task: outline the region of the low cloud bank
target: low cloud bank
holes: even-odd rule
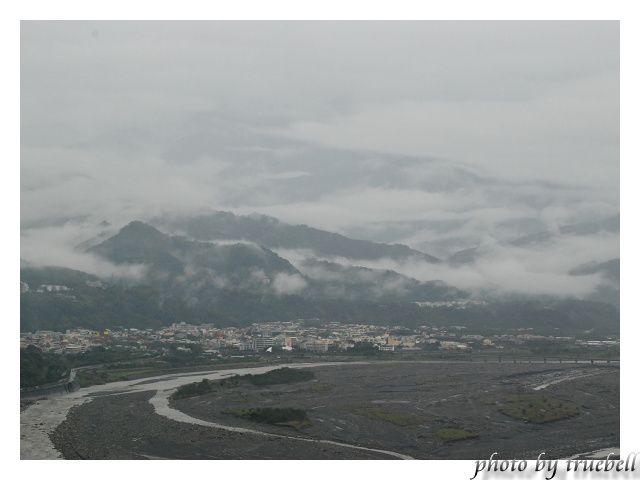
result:
[[[143,265],[115,265],[92,254],[85,252],[79,245],[94,238],[103,231],[98,227],[91,227],[69,224],[65,225],[26,230],[21,233],[21,243],[20,258],[35,267],[55,266],[68,268],[85,272],[103,278],[112,278],[132,282],[140,282],[146,274],[148,268]]]
[[[278,273],[273,279],[272,286],[277,295],[292,295],[301,293],[307,286],[306,280],[301,276],[297,274]]]
[[[546,295],[577,298],[585,298],[602,285],[613,285],[603,274],[576,276],[570,275],[569,271],[578,266],[594,261],[599,263],[620,257],[619,234],[602,233],[588,237],[559,237],[531,248],[522,248],[496,243],[478,249],[478,257],[475,262],[458,266],[452,266],[446,263],[433,264],[416,259],[400,262],[387,258],[374,261],[356,261],[346,258],[326,258],[322,259],[342,265],[355,265],[377,270],[392,270],[421,281],[435,281],[440,280],[478,296],[520,295]],[[304,265],[304,260],[310,256],[310,251],[278,250],[279,254],[288,260],[305,274],[315,279],[330,281],[337,276],[336,272],[323,268],[320,263],[309,267]]]
[[[280,249],[275,252],[289,261],[307,278],[329,284],[333,281],[340,292],[351,282],[369,282],[374,294],[403,293],[406,288],[406,279],[388,277],[381,283],[378,273],[353,270],[346,274],[321,263],[323,260],[345,266],[358,266],[378,270],[390,270],[421,281],[443,281],[452,286],[469,292],[478,297],[516,294],[521,295],[547,295],[577,298],[586,298],[602,286],[616,287],[603,273],[577,276],[568,274],[573,268],[593,262],[600,263],[620,257],[620,237],[618,233],[602,232],[596,235],[582,236],[560,235],[545,241],[521,247],[489,241],[475,251],[475,261],[455,267],[446,263],[432,264],[417,259],[401,262],[386,258],[373,261],[355,261],[351,259],[320,257],[309,249],[289,250]],[[97,238],[106,238],[118,230],[114,227],[67,221],[64,225],[27,229],[22,232],[20,258],[36,266],[62,266],[103,277],[138,282],[144,278],[147,268],[142,265],[114,265],[87,252],[77,246]],[[270,280],[270,289],[278,295],[302,294],[309,284],[300,274],[280,273]],[[227,280],[214,272],[206,275],[199,269],[192,272],[187,270],[183,279],[185,284],[194,281],[214,284],[220,287],[227,286]],[[256,278],[245,279],[253,286],[264,285],[264,272],[256,272]],[[305,263],[310,258],[321,262]]]

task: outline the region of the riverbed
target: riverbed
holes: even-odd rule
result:
[[[237,374],[263,373],[279,366],[250,367],[166,375],[90,387],[70,394],[36,402],[21,413],[21,458],[77,458],[130,459],[172,458],[241,459],[486,459],[495,451],[502,458],[534,458],[543,450],[549,458],[567,458],[578,453],[619,446],[620,426],[619,407],[620,403],[619,368],[602,366],[448,362],[402,362],[316,363],[289,365],[298,368],[313,368],[316,379],[300,384],[263,387],[246,386],[178,401],[169,401],[168,397],[178,386],[205,378],[214,380]],[[527,424],[498,413],[499,404],[510,394],[541,393],[574,406],[581,411],[577,417],[542,425]],[[255,424],[220,413],[230,406],[290,406],[307,410],[313,426],[299,432],[283,427]],[[357,413],[358,409],[381,409],[428,417],[433,420],[422,425],[402,426],[382,420],[373,420]],[[435,432],[448,428],[456,428],[477,433],[479,437],[459,442],[443,442]]]

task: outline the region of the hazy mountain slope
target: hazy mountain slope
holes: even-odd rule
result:
[[[601,263],[591,262],[587,264],[581,265],[571,270],[568,274],[577,276],[582,275],[591,275],[601,273],[607,278],[615,282],[615,284],[619,286],[620,282],[620,259],[618,258]]]
[[[116,264],[141,264],[147,267],[146,281],[152,286],[181,291],[197,302],[207,302],[206,297],[224,291],[234,290],[254,294],[277,295],[301,295],[307,298],[323,299],[372,300],[409,300],[414,301],[447,300],[466,297],[466,293],[442,282],[421,282],[389,270],[376,270],[367,268],[342,266],[338,264],[307,259],[302,270],[295,267],[288,261],[265,247],[254,244],[218,244],[210,242],[189,240],[181,236],[170,236],[149,225],[136,221],[121,229],[120,233],[88,250]],[[248,221],[248,225],[255,229],[263,222],[275,222],[271,218],[261,217],[258,222]],[[232,226],[236,225],[236,217],[231,215]],[[218,235],[231,235],[228,230]],[[320,238],[313,232],[314,239]]]
[[[546,231],[525,236],[509,242],[514,246],[526,246],[547,241],[555,237],[565,235],[584,236],[593,235],[602,232],[620,233],[620,216],[619,214],[600,221],[586,222],[577,224],[562,226],[557,233]]]
[[[600,275],[609,282],[603,282],[587,299],[594,301],[603,302],[620,307],[620,259],[616,258],[603,263],[591,262],[577,267],[569,271],[569,275],[575,276],[594,275]]]
[[[447,263],[453,266],[461,265],[471,263],[475,261],[476,257],[477,247],[474,247],[457,252],[445,260]]]
[[[314,288],[323,298],[350,298],[359,300],[374,299],[389,301],[404,299],[412,301],[438,301],[459,299],[468,297],[468,293],[462,291],[441,281],[422,282],[390,270],[379,270],[361,267],[346,266],[331,262],[308,259],[298,265],[299,270],[304,274]]]
[[[287,261],[266,248],[253,245],[238,244],[232,245],[217,245],[205,242],[192,241],[180,236],[169,236],[150,226],[138,221],[134,221],[121,229],[119,233],[89,250],[115,263],[143,264],[148,266],[147,280],[153,285],[191,290],[196,286],[228,287],[263,290],[269,279],[281,274],[295,275],[299,272]]]
[[[558,282],[558,297],[562,297],[560,290],[569,291],[571,285],[584,285],[580,294],[574,294],[573,298],[609,303],[615,306],[620,306],[620,259],[606,260],[620,255],[619,242],[620,216],[616,215],[603,220],[563,226],[554,231],[542,231],[524,236],[509,242],[486,242],[476,247],[459,251],[446,259],[446,264],[459,271],[466,269],[485,271],[490,271],[491,266],[509,258],[513,259],[514,264],[528,265],[527,271],[534,275],[544,272],[549,280]]]
[[[506,243],[512,246],[526,248],[533,248],[539,246],[544,243],[566,236],[581,236],[586,237],[604,232],[615,233],[620,233],[620,214],[600,221],[589,222],[571,225],[563,226],[556,232],[546,231],[542,231],[524,236]],[[457,265],[471,263],[477,260],[478,256],[482,254],[482,249],[475,247],[463,250],[455,253],[446,259],[446,262],[452,265]]]
[[[263,245],[271,249],[310,249],[318,256],[331,257],[343,257],[355,260],[374,260],[382,258],[389,258],[395,260],[405,260],[414,258],[431,263],[439,263],[439,259],[403,245],[390,245],[362,240],[354,240],[338,234],[332,233],[302,225],[290,225],[264,215],[238,216],[228,212],[214,212],[207,215],[202,215],[186,218],[155,218],[149,223],[196,240],[211,241],[215,240],[248,241]]]
[[[464,297],[465,293],[442,282],[421,282],[389,270],[377,270],[308,259],[296,267],[264,247],[243,244],[217,245],[165,234],[142,222],[131,222],[116,235],[89,250],[116,263],[138,263],[146,265],[148,285],[119,285],[104,281],[104,288],[93,288],[85,282],[97,280],[95,276],[64,268],[21,268],[21,280],[33,283],[63,284],[74,289],[64,294],[27,292],[21,294],[21,331],[50,330],[60,331],[79,326],[96,329],[120,326],[142,328],[153,328],[181,321],[197,324],[212,323],[219,325],[247,325],[253,322],[314,318],[330,319],[344,322],[414,326],[423,325],[465,325],[471,328],[499,327],[508,328],[538,326],[557,334],[595,328],[599,331],[614,333],[619,330],[619,313],[616,308],[600,303],[574,301],[536,300],[492,302],[485,306],[472,306],[466,309],[446,308],[421,308],[410,302],[424,300],[448,300]],[[614,261],[598,266],[584,266],[582,272],[616,267]]]
[[[577,224],[564,226],[560,228],[560,233],[567,235],[588,235],[597,233],[601,231],[614,232],[620,232],[620,216],[619,214],[600,221],[588,222]]]
[[[31,290],[35,290],[39,285],[57,285],[66,286],[72,288],[86,287],[86,282],[92,282],[99,281],[99,277],[84,272],[64,267],[58,267],[48,266],[50,267],[21,266],[20,273],[20,280],[27,283]]]

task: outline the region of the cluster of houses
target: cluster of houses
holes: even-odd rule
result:
[[[20,347],[25,348],[30,345],[34,345],[44,351],[48,351],[61,354],[64,353],[78,353],[93,347],[105,345],[109,338],[109,331],[95,331],[81,328],[68,330],[64,333],[51,331],[38,331],[34,333],[27,332],[20,334]]]
[[[543,340],[597,346],[609,346],[619,344],[619,340],[587,341],[576,340],[572,337],[560,337],[533,335],[522,328],[522,333],[487,336],[461,334],[462,327],[450,327],[444,328],[423,326],[416,329],[372,325],[344,324],[337,322],[322,323],[317,319],[301,319],[297,321],[254,324],[247,328],[229,327],[220,328],[210,324],[196,326],[183,322],[159,329],[138,329],[134,328],[97,331],[82,329],[67,330],[66,333],[42,331],[21,334],[21,346],[34,345],[42,349],[59,353],[79,352],[98,345],[122,347],[135,350],[155,350],[172,345],[179,350],[190,351],[194,343],[200,345],[204,354],[216,354],[233,351],[270,351],[276,346],[284,350],[298,349],[321,353],[330,350],[346,350],[359,345],[369,345],[381,351],[393,352],[400,348],[404,351],[431,349],[466,351],[481,348],[505,348],[505,346]]]

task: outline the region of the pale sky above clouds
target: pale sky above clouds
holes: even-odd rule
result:
[[[267,134],[324,147],[390,153],[449,160],[481,169],[483,173],[509,180],[548,180],[565,186],[596,188],[612,202],[619,192],[619,26],[618,22],[451,21],[375,22],[78,22],[50,21],[21,23],[21,134],[23,174],[40,161],[48,162],[49,149],[62,170],[91,174],[103,165],[69,166],[59,155],[68,156],[63,149],[130,129],[145,135],[149,143],[136,157],[161,155],[162,140],[179,139],[195,114],[214,111],[250,129],[247,134]],[[137,157],[131,163],[152,160]],[[122,158],[112,158],[118,167]]]
[[[500,168],[498,174],[513,177],[551,177],[593,183],[586,171],[618,171],[619,125],[619,22],[592,21],[580,22],[488,21],[336,22],[55,22],[21,22],[21,121],[23,146],[63,146],[91,140],[114,130],[134,127],[162,135],[167,127],[176,135],[176,127],[197,112],[223,112],[259,128],[269,128],[287,137],[328,146],[443,158]],[[546,174],[529,165],[542,163],[550,169]]]

